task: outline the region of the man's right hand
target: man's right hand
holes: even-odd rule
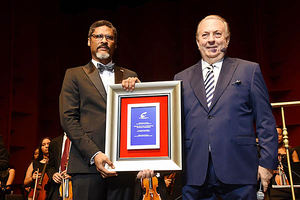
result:
[[[94,162],[96,166],[96,168],[100,173],[103,178],[111,177],[113,176],[117,176],[117,172],[113,171],[109,171],[105,168],[105,164],[107,164],[113,169],[115,168],[113,164],[105,154],[101,152],[99,152],[94,158]]]
[[[257,179],[259,180],[260,178],[261,182],[261,183],[263,187],[263,191],[266,192],[268,188],[268,186],[273,175],[273,171],[272,169],[268,169],[261,166],[259,166],[258,169],[258,175]]]

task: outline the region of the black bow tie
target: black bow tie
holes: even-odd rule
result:
[[[98,70],[102,73],[105,69],[106,70],[112,72],[113,72],[114,68],[114,64],[112,64],[108,66],[104,65],[100,63],[97,63]]]

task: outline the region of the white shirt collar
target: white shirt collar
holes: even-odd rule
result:
[[[224,58],[220,59],[222,60],[216,61],[218,62],[211,64],[215,67],[214,68],[220,69],[219,70],[221,69]],[[205,61],[202,59],[201,58],[202,70],[206,69],[211,65]]]
[[[216,61],[218,62],[211,64],[214,66],[213,70],[215,82],[214,83],[216,84],[218,80],[219,76],[222,66],[224,58],[220,59],[222,60]],[[202,59],[201,61],[202,69],[203,80],[205,80],[206,77],[205,77],[209,69],[207,68],[211,65],[207,63],[207,62]]]

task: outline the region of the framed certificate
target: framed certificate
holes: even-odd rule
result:
[[[139,171],[145,169],[149,169],[163,171],[168,170],[182,170],[182,164],[181,111],[181,81],[164,81],[162,82],[153,82],[137,83],[133,92],[128,92],[124,90],[120,84],[109,85],[108,89],[107,102],[106,131],[106,140],[105,153],[110,159],[114,163],[115,169],[110,169],[106,166],[107,169],[117,171]]]

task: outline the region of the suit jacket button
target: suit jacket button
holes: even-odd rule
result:
[[[213,119],[213,116],[209,115],[208,118],[209,119]]]

